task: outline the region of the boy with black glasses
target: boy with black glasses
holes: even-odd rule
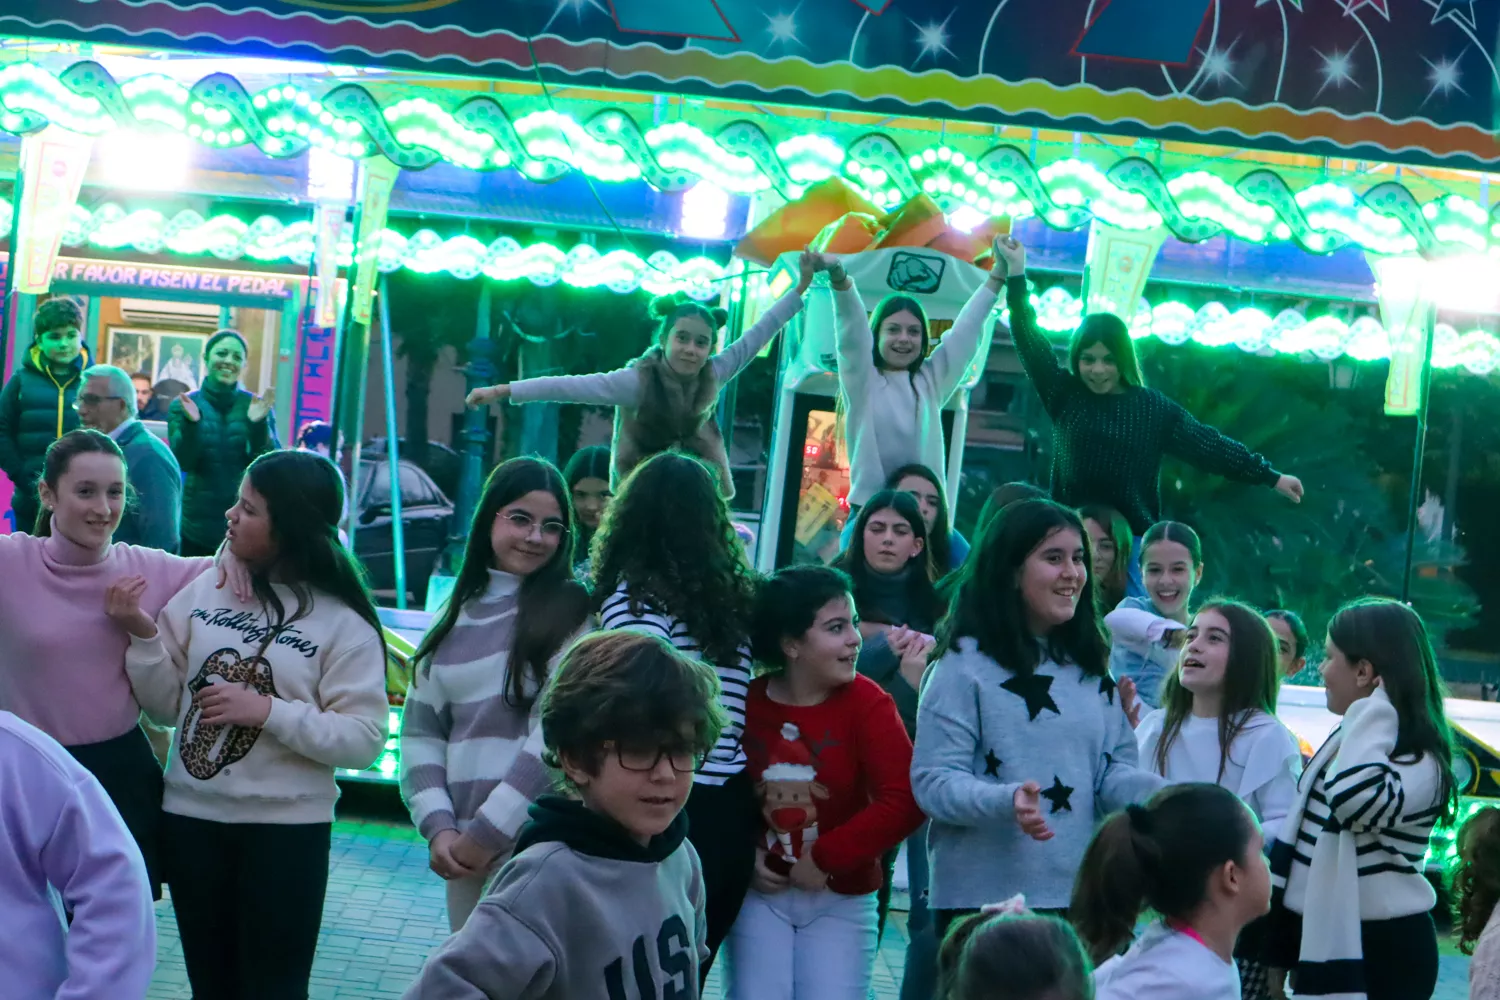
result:
[[[707,955],[702,872],[681,812],[692,786],[693,772],[716,741],[724,722],[713,669],[683,655],[660,638],[629,632],[605,632],[584,638],[567,654],[544,695],[541,716],[549,766],[560,769],[576,799],[547,795],[534,804],[511,857],[468,922],[432,956],[406,995],[411,1000],[487,997],[493,1000],[609,1000],[665,996],[693,1000],[699,996],[699,964]]]

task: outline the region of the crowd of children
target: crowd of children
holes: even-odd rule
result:
[[[618,406],[614,453],[582,452],[564,473],[542,459],[512,459],[492,471],[476,508],[453,592],[420,645],[402,723],[401,791],[446,890],[451,933],[410,985],[409,998],[696,998],[717,962],[730,1000],[866,1000],[902,845],[912,900],[904,1000],[1225,1000],[1296,995],[1424,1000],[1437,982],[1436,898],[1421,866],[1434,826],[1454,820],[1458,793],[1435,655],[1421,618],[1394,600],[1359,599],[1332,618],[1319,671],[1340,726],[1308,762],[1276,713],[1279,685],[1306,667],[1308,632],[1295,614],[1193,595],[1205,572],[1197,534],[1158,515],[1155,470],[1167,452],[1298,499],[1302,485],[1143,386],[1128,335],[1114,317],[1089,317],[1062,367],[1035,329],[1025,294],[1023,248],[999,241],[995,269],[933,352],[919,303],[895,296],[868,314],[836,259],[805,253],[800,281],[741,341],[713,355],[720,314],[678,299],[660,303],[657,345],[621,372],[493,386],[470,400],[581,399]],[[327,882],[337,770],[371,764],[386,741],[385,642],[368,590],[337,529],[346,499],[335,465],[311,451],[275,451],[268,401],[237,388],[244,346],[226,335],[212,343],[205,388],[172,406],[172,435],[201,491],[187,558],[110,542],[126,501],[124,456],[106,434],[63,432],[35,465],[37,533],[1,537],[0,726],[0,775],[24,772],[62,837],[54,851],[24,822],[0,830],[0,895],[31,924],[61,910],[24,973],[43,990],[108,981],[111,996],[141,996],[142,964],[110,953],[151,948],[150,895],[166,880],[196,997],[306,997]],[[728,509],[733,487],[713,414],[718,393],[793,316],[820,271],[836,290],[842,399],[855,469],[845,548],[835,565],[754,573]],[[991,334],[986,321],[1004,287],[1016,341],[1060,436],[1051,492],[1015,483],[990,497],[971,545],[951,525],[937,414]],[[1475,997],[1500,997],[1500,813],[1487,812],[1463,828],[1457,892],[1463,946],[1474,950]],[[76,358],[48,340],[34,356],[57,393]],[[176,731],[164,774],[138,724],[140,713]]]

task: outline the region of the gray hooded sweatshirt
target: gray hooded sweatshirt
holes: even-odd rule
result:
[[[531,822],[521,831],[516,850],[466,924],[433,954],[404,997],[416,1000],[698,1000],[700,966],[708,958],[704,886],[698,854],[686,839],[687,819],[681,813],[667,830],[643,847],[612,819],[567,799],[547,795],[530,808]]]

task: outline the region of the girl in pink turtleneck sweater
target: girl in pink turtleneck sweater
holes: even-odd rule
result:
[[[119,447],[103,433],[79,429],[63,436],[49,448],[40,486],[43,503],[51,513],[49,533],[43,537],[22,534],[0,535],[0,709],[10,711],[55,739],[99,779],[135,837],[146,860],[155,898],[160,896],[155,847],[163,787],[162,770],[139,723],[140,711],[124,669],[128,635],[105,614],[105,590],[120,577],[141,576],[148,582],[140,606],[154,616],[180,590],[214,564],[209,558],[190,559],[110,541],[126,502],[124,459]]]

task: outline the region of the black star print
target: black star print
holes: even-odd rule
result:
[[[1043,710],[1048,710],[1060,716],[1060,710],[1049,692],[1055,677],[1040,674],[1018,675],[1002,683],[1001,687],[1025,700],[1030,720],[1034,722]]]
[[[1110,752],[1104,752],[1103,757],[1106,769],[1113,766],[1115,760]]]
[[[1115,696],[1117,685],[1113,677],[1107,673],[1099,680],[1099,692],[1106,696],[1110,705],[1115,704]]]
[[[998,777],[998,769],[1004,763],[994,753],[992,749],[988,749],[985,758],[985,776],[992,777]]]
[[[1063,784],[1055,774],[1053,786],[1041,792],[1041,797],[1047,799],[1052,805],[1051,813],[1055,814],[1061,811],[1071,811],[1070,797],[1074,789]]]

